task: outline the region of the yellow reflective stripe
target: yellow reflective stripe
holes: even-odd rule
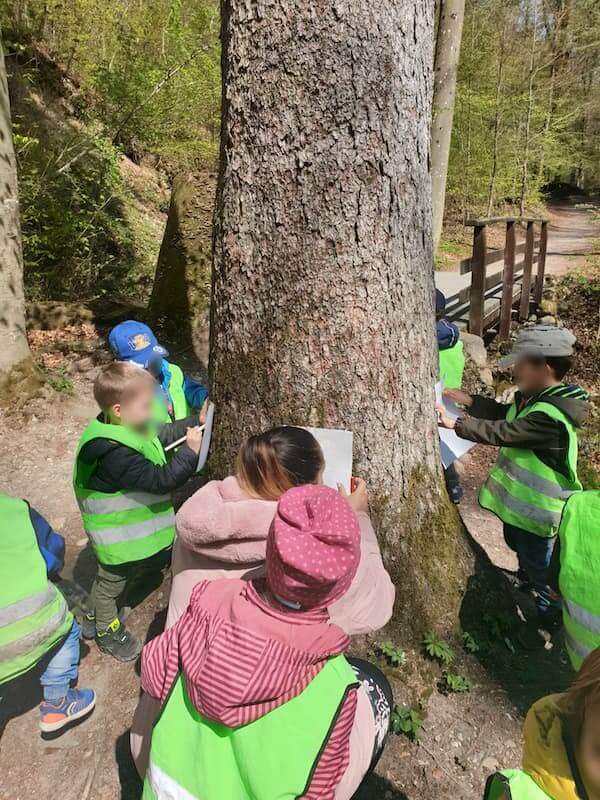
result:
[[[115,494],[103,496],[98,496],[78,497],[78,503],[82,513],[95,514],[93,515],[127,511],[145,507],[150,507],[165,502],[170,501],[170,495],[159,495],[146,492],[128,492],[124,494]]]
[[[68,607],[66,602],[60,593],[59,595],[61,602],[58,611],[44,624],[31,633],[12,642],[0,646],[0,661],[8,661],[21,656],[31,651],[48,639],[58,630],[65,620],[68,612]]]
[[[13,624],[32,615],[55,600],[56,590],[52,585],[48,585],[44,591],[29,596],[21,600],[6,606],[0,608],[0,627],[2,627]]]
[[[496,461],[496,466],[500,468],[504,473],[514,480],[526,485],[527,488],[554,499],[565,500],[569,498],[575,492],[573,490],[563,489],[560,485],[540,476],[537,474],[519,465],[508,457],[505,453],[500,452]]]
[[[90,529],[88,525],[86,532],[95,544],[100,545],[109,545],[144,538],[158,532],[175,525],[175,514],[173,510],[157,515],[147,520],[138,523],[130,524],[125,524],[119,527]]]
[[[491,475],[490,475],[485,485],[490,494],[500,503],[508,509],[522,517],[538,523],[548,525],[554,527],[559,525],[561,518],[561,511],[554,512],[532,504],[517,498],[513,495]]]
[[[150,761],[146,775],[146,779],[157,800],[199,800],[198,796],[192,794],[179,784],[170,776],[158,767],[154,762]]]

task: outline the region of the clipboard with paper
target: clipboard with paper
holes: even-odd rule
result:
[[[353,432],[346,430],[307,427],[306,429],[316,438],[320,445],[324,455],[325,465],[323,476],[323,484],[337,490],[340,483],[347,492],[351,493],[351,484],[353,460]]]
[[[474,446],[473,442],[461,438],[452,430],[439,427],[439,432],[441,457],[444,468],[446,468],[456,460],[466,453]],[[444,406],[447,416],[452,419],[457,419],[462,413],[458,407],[454,403],[443,396],[443,392],[444,386],[443,381],[438,381],[435,386],[436,404]]]

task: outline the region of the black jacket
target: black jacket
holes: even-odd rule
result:
[[[97,466],[87,488],[97,491],[111,493],[123,490],[137,490],[159,495],[168,494],[184,485],[189,478],[194,474],[198,460],[198,455],[185,444],[181,446],[165,465],[156,465],[134,450],[124,445],[108,439],[101,438],[90,441],[81,449],[80,458],[86,464],[97,462]],[[186,429],[199,424],[198,414],[185,419],[163,425],[159,428],[158,437],[164,447],[185,435]]]
[[[532,450],[541,461],[551,468],[566,475],[566,469],[568,446],[568,433],[563,423],[553,419],[542,411],[535,411],[523,417],[518,417],[510,422],[505,419],[511,404],[503,404],[484,397],[475,396],[467,417],[459,418],[454,429],[458,436],[479,443],[502,447],[515,447]],[[518,409],[541,400],[555,406],[568,416],[576,427],[581,427],[589,412],[588,394],[578,386],[565,386],[559,389],[547,390],[529,398],[517,392],[515,400]]]

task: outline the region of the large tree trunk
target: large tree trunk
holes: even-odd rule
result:
[[[431,153],[434,253],[437,249],[442,231],[445,203],[446,187],[455,101],[457,75],[464,17],[465,0],[441,0],[439,23],[437,32],[435,53],[433,107],[431,138],[432,144]]]
[[[2,43],[0,35],[0,405],[9,406],[24,400],[37,390],[40,383],[33,364],[26,335],[23,283],[23,263],[17,183],[16,159],[13,145],[9,95]]]
[[[221,475],[230,470],[243,437],[280,423],[351,428],[355,436],[355,472],[368,480],[373,511],[387,562],[399,591],[396,619],[414,631],[432,622],[442,626],[455,616],[467,563],[456,514],[447,501],[440,467],[433,392],[437,355],[434,330],[430,176],[428,170],[431,99],[431,54],[433,3],[408,0],[332,0],[316,5],[308,0],[259,0],[252,4],[222,0],[224,98],[221,164],[217,203],[211,315],[211,388],[219,413],[211,466]]]
[[[209,173],[202,173],[198,175],[187,174],[176,177],[173,184],[170,207],[165,231],[158,258],[154,284],[149,306],[149,313],[152,324],[164,334],[181,343],[198,345],[207,326],[210,286],[210,273],[215,187],[215,176]]]

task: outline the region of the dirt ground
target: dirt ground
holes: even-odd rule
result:
[[[464,458],[462,479],[466,494],[460,511],[480,556],[478,573],[473,577],[460,618],[481,646],[475,657],[463,652],[459,637],[452,645],[458,656],[453,671],[469,676],[473,686],[468,693],[444,695],[435,687],[440,670],[424,667],[421,655],[408,649],[407,666],[390,670],[398,702],[415,702],[415,674],[420,674],[418,692],[423,699],[425,721],[420,739],[415,743],[402,736],[392,736],[375,775],[359,794],[360,800],[480,799],[486,776],[498,767],[519,765],[523,716],[533,699],[565,687],[571,675],[559,638],[549,649],[516,611],[518,605],[524,618],[532,612],[531,598],[511,594],[507,583],[491,584],[486,563],[514,570],[515,560],[503,542],[497,520],[477,507],[476,496],[494,454],[479,446]],[[119,663],[99,653],[93,644],[83,645],[79,685],[93,687],[98,695],[97,707],[90,718],[54,741],[42,741],[38,729],[39,688],[34,679],[23,681],[0,701],[0,800],[42,800],[59,796],[64,800],[137,800],[141,791],[128,754],[127,731],[137,702],[139,683],[136,665]],[[17,414],[1,415],[0,492],[27,498],[67,539],[67,553],[63,589],[74,603],[90,589],[94,566],[71,489],[73,453],[79,435],[95,411],[90,385],[98,364],[108,357],[102,341],[92,327],[65,333],[63,342],[37,332],[32,342],[38,359],[65,373],[67,381],[54,383],[61,391],[50,390]],[[587,250],[598,233],[583,210],[556,209],[550,239],[549,272],[567,269],[583,236]],[[168,579],[134,609],[127,624],[138,637],[149,638],[161,629],[169,591]],[[69,337],[77,338],[77,352],[73,354]]]

